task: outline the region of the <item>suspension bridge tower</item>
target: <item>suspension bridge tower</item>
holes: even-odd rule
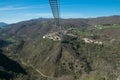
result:
[[[51,8],[52,12],[55,22],[56,27],[59,33],[61,39],[63,39],[63,35],[62,28],[60,24],[60,4],[59,0],[49,0],[49,1]]]

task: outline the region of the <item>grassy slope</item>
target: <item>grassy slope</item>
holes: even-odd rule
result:
[[[19,55],[23,60],[23,61],[27,63],[28,61],[37,69],[38,69],[44,74],[51,77],[51,76],[54,77],[61,78],[62,76],[62,80],[66,80],[66,76],[68,76],[75,79],[75,80],[79,80],[81,78],[84,80],[112,80],[116,79],[119,76],[120,72],[120,68],[119,70],[120,64],[120,53],[119,46],[120,48],[120,43],[118,40],[113,43],[106,42],[108,43],[101,45],[89,44],[85,44],[82,40],[78,38],[66,37],[62,44],[60,42],[56,42],[51,40],[45,39],[40,39],[38,38],[34,40],[30,41],[26,41],[17,45],[13,45],[15,50],[12,50],[10,53],[14,53],[12,52],[15,51],[17,55]],[[104,26],[102,30],[98,30],[97,34],[100,34],[112,36],[115,38],[116,38],[115,34],[116,36],[116,33],[118,38],[119,28],[120,26]],[[27,67],[28,68],[26,68],[29,74],[31,80],[36,79],[37,79],[36,76],[39,78],[41,78],[40,74],[34,72],[34,70],[29,67],[29,63]],[[80,35],[88,35],[88,37],[90,33],[88,32],[76,30],[77,31],[72,31]],[[15,42],[11,39],[8,39],[8,41],[12,41]],[[15,80],[18,80],[18,77],[17,79]]]
[[[48,76],[53,77],[62,78],[62,80],[66,80],[66,76],[68,76],[72,78],[70,79],[74,78],[74,80],[80,79],[81,78],[84,80],[106,80],[104,79],[112,80],[116,79],[116,78],[119,74],[119,68],[120,54],[120,50],[117,48],[120,47],[120,42],[116,42],[111,44],[98,45],[92,44],[85,44],[81,39],[77,38],[67,37],[67,35],[61,45],[60,42],[55,42],[51,40],[45,39],[37,39],[34,41],[28,41],[24,43],[23,47],[18,50],[17,52],[21,59],[22,58],[27,64],[28,60],[35,68],[39,70],[44,74]],[[33,72],[31,68],[26,68],[32,78],[36,79],[38,78],[33,78],[36,76],[40,78],[40,74],[36,73],[35,74],[31,73]],[[29,64],[28,65],[29,67]]]
[[[111,28],[115,29],[114,28],[116,29],[117,27],[119,30],[120,26],[120,25],[115,25],[111,26],[97,26],[97,29],[102,29]]]

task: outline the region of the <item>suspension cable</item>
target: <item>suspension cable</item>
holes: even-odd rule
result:
[[[49,1],[51,8],[52,12],[55,22],[57,28],[60,33],[60,34],[61,40],[63,36],[62,32],[62,28],[60,24],[60,9],[59,0],[49,0]]]

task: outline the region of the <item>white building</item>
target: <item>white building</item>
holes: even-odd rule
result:
[[[43,39],[47,38],[55,41],[61,41],[61,39],[57,32],[53,33],[47,34],[44,36],[43,35]]]
[[[86,42],[84,43],[92,43],[101,45],[104,44],[100,41],[98,41],[92,40],[88,38],[84,38],[82,39]]]

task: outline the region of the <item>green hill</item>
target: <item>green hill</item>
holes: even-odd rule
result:
[[[0,22],[0,27],[6,26],[9,25],[3,22]]]
[[[68,32],[64,36],[62,41],[55,41],[48,38],[43,39],[42,36],[46,34],[50,34],[50,32],[55,32],[55,26],[53,25],[53,21],[47,19],[43,20],[37,20],[33,20],[10,25],[9,26],[5,28],[0,30],[0,80],[117,80],[117,79],[120,75],[120,48],[119,50],[120,44],[120,35],[119,37],[120,30],[118,27],[114,27],[113,24],[108,26],[108,25],[101,23],[102,29],[98,29],[99,26],[96,27],[83,22],[80,22],[78,25],[79,20],[73,20],[75,19],[67,20],[63,20],[62,24],[65,28],[66,25],[68,27],[64,29]],[[83,27],[83,23],[87,25]],[[89,40],[87,41],[83,40],[85,39]],[[107,22],[105,18],[106,24]],[[81,24],[80,28],[79,24]],[[98,43],[101,42],[101,44]]]

